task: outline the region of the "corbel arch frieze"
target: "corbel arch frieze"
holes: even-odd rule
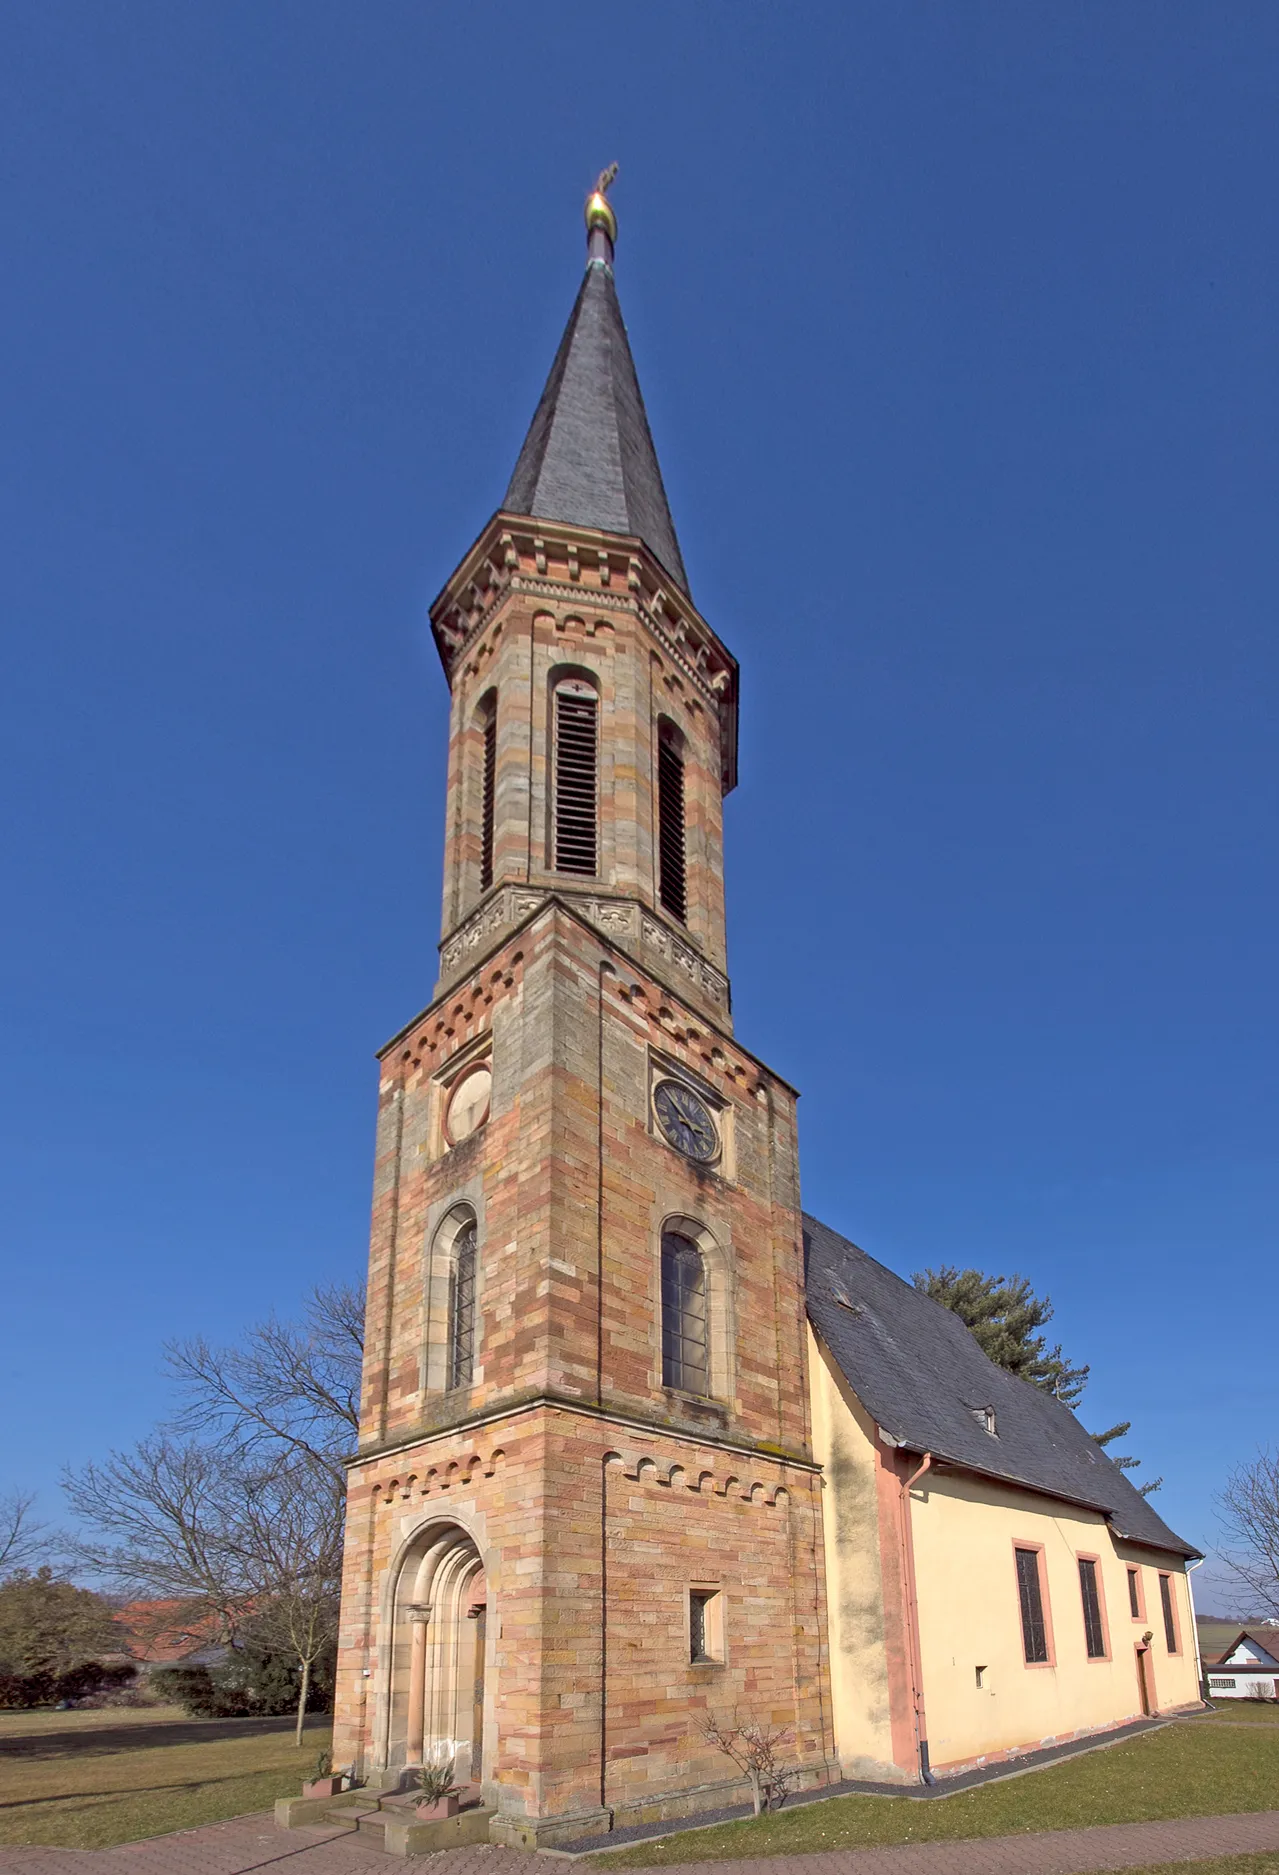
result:
[[[631,1482],[652,1486],[659,1490],[688,1491],[703,1497],[718,1497],[770,1508],[785,1506],[791,1495],[784,1483],[753,1478],[738,1471],[728,1470],[718,1475],[710,1469],[690,1469],[678,1460],[662,1459],[650,1454],[628,1455],[614,1449],[603,1456],[604,1468]]]

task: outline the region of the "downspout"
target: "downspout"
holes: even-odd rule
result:
[[[608,959],[600,958],[597,979],[597,1143],[596,1296],[596,1407],[603,1409],[604,1327],[604,1194],[605,1140],[604,1093],[605,977],[617,975]],[[600,1698],[598,1732],[599,1783],[599,1806],[607,1811],[608,1605],[607,1503],[608,1495],[608,1463],[601,1461],[600,1532]]]
[[[923,1691],[922,1657],[919,1639],[918,1603],[914,1559],[910,1492],[933,1465],[933,1454],[926,1452],[918,1469],[901,1483],[899,1492],[900,1532],[905,1582],[906,1617],[911,1678],[912,1709],[920,1778],[923,1783],[931,1786],[936,1780],[930,1768]]]
[[[1190,1580],[1191,1573],[1203,1564],[1206,1558],[1201,1557],[1187,1563],[1185,1574],[1187,1585],[1190,1620],[1195,1649],[1197,1680],[1201,1698],[1205,1704],[1211,1704],[1204,1673],[1197,1624],[1193,1586]]]

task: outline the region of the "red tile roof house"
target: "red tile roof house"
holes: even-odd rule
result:
[[[222,1663],[228,1650],[218,1637],[216,1618],[208,1613],[191,1617],[183,1612],[187,1605],[176,1600],[133,1601],[114,1612],[114,1619],[121,1632],[121,1657],[136,1662],[142,1675],[167,1666],[213,1666]]]
[[[1279,1700],[1279,1622],[1243,1628],[1215,1660],[1205,1654],[1204,1662],[1209,1694],[1213,1700],[1247,1698]]]

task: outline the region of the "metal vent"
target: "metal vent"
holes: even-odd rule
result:
[[[680,750],[664,735],[659,743],[658,757],[659,883],[659,895],[662,906],[683,923],[686,919],[684,763]]]
[[[598,698],[583,685],[563,685],[555,691],[555,729],[554,870],[594,877],[597,873],[597,814]]]
[[[483,767],[482,776],[480,888],[485,891],[493,882],[495,798],[495,772],[497,741],[496,703],[495,699],[484,726]]]

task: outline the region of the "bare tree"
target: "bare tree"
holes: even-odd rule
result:
[[[292,1655],[299,1667],[296,1742],[301,1745],[312,1673],[336,1640],[340,1606],[343,1522],[325,1489],[328,1474],[314,1461],[302,1461],[284,1471],[272,1470],[249,1481],[245,1496],[242,1540],[246,1572],[258,1577],[259,1587],[252,1597],[251,1629],[255,1640],[275,1651]]]
[[[0,1577],[26,1567],[48,1547],[50,1534],[48,1525],[32,1517],[35,1494],[15,1491],[0,1498]]]
[[[72,1546],[79,1566],[130,1596],[165,1601],[164,1624],[211,1620],[218,1640],[235,1644],[253,1583],[240,1565],[239,1527],[244,1495],[242,1470],[227,1454],[209,1446],[159,1435],[64,1478],[64,1489],[85,1530]]]
[[[753,1718],[743,1719],[735,1712],[731,1725],[708,1714],[699,1727],[701,1736],[731,1760],[750,1782],[755,1816],[781,1806],[796,1776],[796,1766],[782,1762],[782,1751],[794,1741],[789,1727],[773,1727]]]
[[[353,1449],[358,1430],[365,1298],[362,1286],[333,1285],[316,1289],[309,1298],[302,1324],[282,1323],[274,1317],[250,1330],[243,1347],[214,1349],[202,1337],[168,1346],[168,1363],[187,1396],[176,1423],[188,1433],[211,1434],[217,1441],[260,1454],[300,1453],[327,1466],[344,1488],[343,1456]]]
[[[1228,1566],[1248,1589],[1258,1607],[1279,1618],[1279,1451],[1262,1450],[1252,1463],[1236,1467],[1216,1501],[1229,1546],[1221,1552]]]
[[[298,1736],[300,1741],[313,1670],[335,1638],[338,1618],[342,1541],[340,1506],[332,1475],[322,1462],[299,1453],[286,1462],[262,1463],[246,1453],[157,1438],[68,1478],[65,1487],[74,1509],[96,1535],[76,1544],[80,1565],[133,1595],[165,1603],[158,1616],[166,1629],[180,1623],[209,1625],[221,1642],[292,1655],[299,1673]]]
[[[251,1330],[240,1348],[215,1348],[201,1338],[168,1349],[170,1365],[187,1395],[171,1429],[64,1480],[67,1495],[89,1533],[75,1545],[81,1565],[135,1595],[165,1600],[165,1622],[202,1620],[230,1645],[256,1645],[294,1656],[299,1671],[299,1738],[314,1668],[335,1641],[338,1611],[346,1482],[344,1461],[358,1432],[364,1300],[359,1289],[335,1286],[314,1291],[301,1324],[271,1319]]]

